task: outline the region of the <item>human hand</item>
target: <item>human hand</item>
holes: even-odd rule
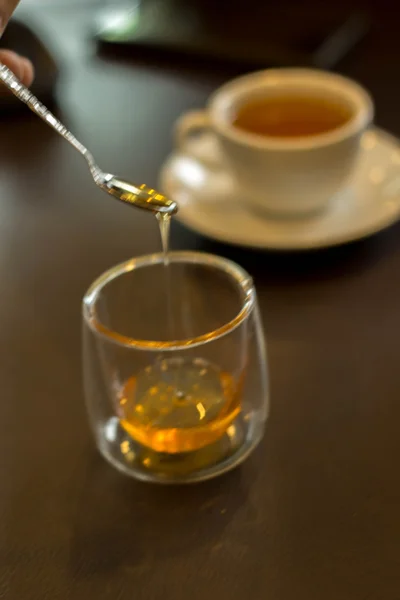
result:
[[[0,61],[10,68],[14,73],[26,86],[30,86],[34,77],[34,71],[32,63],[26,58],[20,56],[14,52],[7,50],[0,50]],[[3,32],[14,10],[19,2],[19,0],[0,0],[0,33]]]

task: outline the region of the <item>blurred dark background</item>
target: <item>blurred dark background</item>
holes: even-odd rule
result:
[[[213,60],[234,62],[239,66],[251,68],[262,68],[266,66],[303,65],[313,64],[320,67],[330,68],[343,58],[366,34],[370,25],[370,10],[366,3],[356,3],[332,2],[328,4],[306,0],[300,1],[288,0],[283,2],[252,0],[245,2],[237,0],[213,2],[209,0],[143,0],[135,2],[108,2],[109,11],[121,9],[117,17],[113,19],[111,11],[104,21],[98,37],[103,41],[117,45],[135,45],[152,49],[156,48],[184,54],[206,57]],[[126,19],[122,15],[124,6],[126,11]]]
[[[172,70],[184,78],[186,72],[191,82],[196,75],[212,88],[232,76],[255,69],[274,66],[313,65],[338,71],[360,80],[374,95],[377,105],[377,118],[380,125],[400,133],[397,91],[398,85],[397,71],[400,48],[398,32],[400,6],[388,0],[337,0],[323,3],[317,0],[153,0],[22,0],[15,18],[26,24],[43,41],[57,65],[66,73],[68,65],[78,69],[83,60],[97,56],[104,62],[116,61]],[[23,37],[9,29],[6,44],[32,56],[32,47],[20,47]],[[35,61],[39,74],[38,81],[42,81],[41,71],[48,70],[49,61],[40,60]],[[50,85],[54,85],[54,68]]]

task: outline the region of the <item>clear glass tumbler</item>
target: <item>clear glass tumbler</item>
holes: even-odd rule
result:
[[[109,462],[120,470],[139,479],[161,482],[190,482],[208,479],[231,469],[243,461],[262,438],[268,411],[267,365],[263,332],[252,279],[242,268],[230,261],[216,256],[194,252],[171,252],[166,266],[162,253],[130,260],[109,270],[94,282],[83,299],[83,362],[85,394],[90,423],[100,452]]]

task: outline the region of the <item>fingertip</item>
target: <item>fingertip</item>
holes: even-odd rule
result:
[[[22,68],[22,74],[21,79],[24,84],[29,87],[32,83],[34,78],[34,69],[33,65],[30,60],[22,57],[21,56],[20,61]]]
[[[21,81],[25,85],[29,87],[32,83],[34,78],[34,68],[30,60],[24,57],[19,56],[18,54],[13,51],[9,50],[0,50],[0,61],[13,71],[13,72]]]
[[[18,54],[13,51],[9,50],[0,50],[0,61],[4,64],[20,79],[24,76],[24,68],[21,59]]]

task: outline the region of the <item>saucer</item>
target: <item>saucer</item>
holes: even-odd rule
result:
[[[397,139],[381,130],[375,128],[366,132],[362,138],[360,156],[348,186],[333,198],[324,213],[305,218],[291,219],[267,218],[252,211],[241,196],[228,172],[223,166],[223,159],[213,135],[206,133],[191,140],[185,152],[174,152],[166,162],[161,173],[160,187],[164,193],[179,204],[178,220],[191,230],[224,243],[260,249],[281,250],[302,250],[328,247],[346,243],[367,237],[388,227],[400,218],[400,145]]]

